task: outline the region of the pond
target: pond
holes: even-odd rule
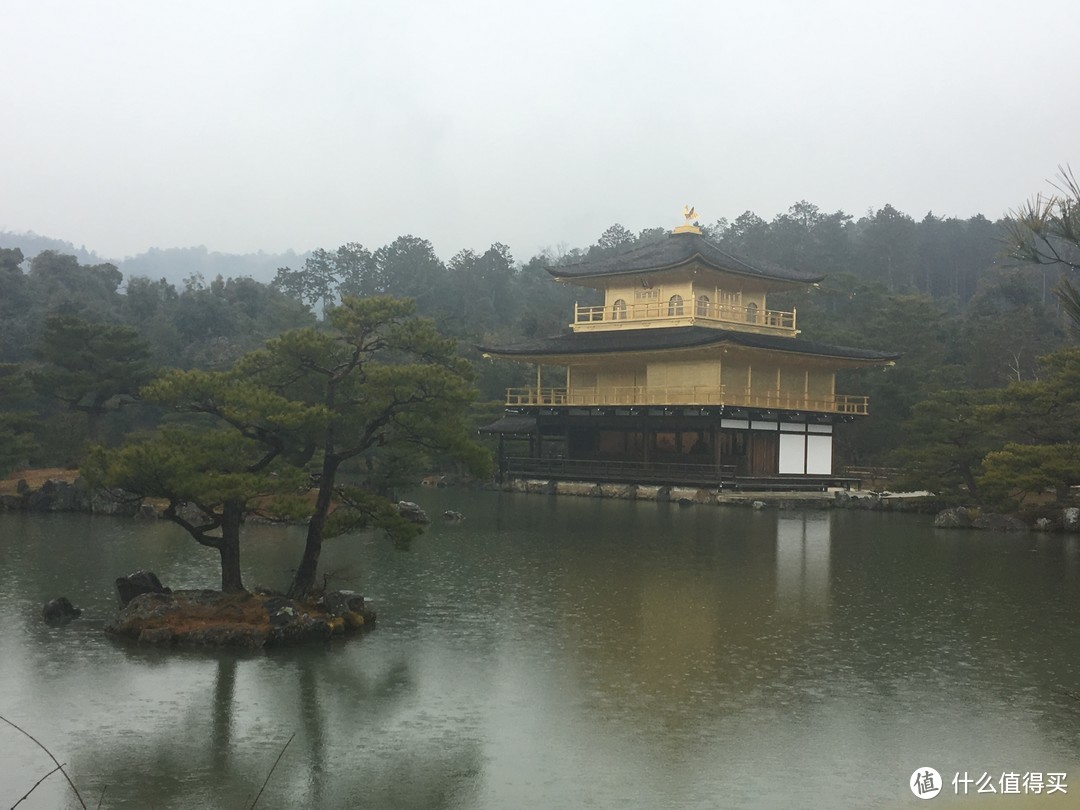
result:
[[[213,587],[216,556],[167,523],[97,517],[0,515],[0,714],[31,732],[64,763],[89,806],[116,807],[248,807],[290,738],[258,804],[260,808],[446,808],[869,807],[914,802],[909,783],[916,768],[935,767],[952,796],[954,775],[988,776],[1000,792],[1004,775],[1067,773],[1068,796],[1032,796],[1043,804],[1080,794],[1080,557],[1074,536],[935,531],[928,517],[850,511],[794,512],[439,489],[411,495],[434,516],[451,507],[468,516],[462,524],[437,523],[406,547],[371,534],[335,539],[325,549],[323,567],[333,586],[362,591],[380,614],[376,629],[358,639],[268,652],[164,651],[113,643],[100,630],[115,608],[114,577],[148,567],[172,587]],[[298,556],[302,537],[296,528],[251,527],[244,547],[246,584],[284,585]],[[0,805],[10,806],[53,767],[44,753],[10,727],[0,723]],[[60,629],[41,623],[41,603],[62,593],[85,610],[84,618]],[[58,773],[19,807],[78,807]],[[974,781],[957,804],[979,804]]]

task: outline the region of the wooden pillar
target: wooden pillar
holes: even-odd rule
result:
[[[652,431],[649,425],[648,416],[643,420],[642,431],[643,443],[642,454],[643,461],[646,466],[652,461]]]

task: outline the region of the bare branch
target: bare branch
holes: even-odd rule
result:
[[[81,795],[68,775],[63,766],[55,757],[50,750],[34,737],[15,723],[0,715],[1,720],[14,728],[32,741],[46,753],[64,776],[72,790],[75,794],[83,810],[87,810]]]
[[[34,784],[29,791],[22,796],[10,809],[13,810],[33,793],[34,790],[50,776],[54,773],[61,770],[62,765],[57,765],[37,781]]]
[[[295,736],[295,731],[289,738],[283,747],[268,774],[258,793],[250,806],[250,810],[254,809],[273,773],[289,745]]]

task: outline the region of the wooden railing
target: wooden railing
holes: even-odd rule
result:
[[[722,487],[724,482],[734,480],[735,465],[688,463],[627,462],[623,461],[563,459],[542,459],[511,457],[506,460],[508,475],[512,477],[541,477],[569,480],[634,483],[691,484]]]
[[[683,302],[674,304],[668,301],[656,301],[620,305],[590,306],[575,305],[574,325],[602,323],[609,324],[658,320],[663,321],[714,322],[726,324],[747,325],[794,333],[796,332],[796,311],[784,311],[760,309],[753,305],[737,305],[699,302],[685,299]]]
[[[612,387],[583,388],[547,387],[538,389],[533,387],[507,389],[506,405],[511,406],[600,406],[721,405],[767,409],[800,410],[865,416],[868,412],[868,397],[841,395],[825,398],[818,398],[794,395],[777,391],[761,392],[738,391],[728,392],[722,387],[708,386],[648,387],[644,386],[616,386]]]

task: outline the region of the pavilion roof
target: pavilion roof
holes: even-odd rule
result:
[[[699,348],[719,344],[727,344],[746,348],[785,352],[843,360],[873,363],[886,363],[894,361],[902,355],[897,353],[831,345],[797,338],[696,326],[684,326],[659,329],[646,329],[578,332],[534,340],[503,347],[478,347],[483,353],[510,358],[564,357],[599,354],[643,352]]]
[[[697,261],[718,271],[773,281],[804,283],[815,283],[825,276],[780,267],[759,261],[751,261],[726,252],[700,234],[683,232],[670,234],[655,242],[617,254],[567,265],[546,268],[554,278],[568,281],[597,277],[654,272],[679,268]]]

